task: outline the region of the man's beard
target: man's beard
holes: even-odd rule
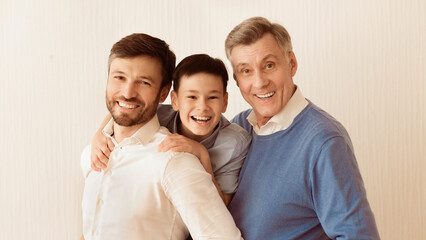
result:
[[[123,97],[119,97],[112,99],[106,96],[106,104],[108,109],[111,114],[114,121],[119,125],[128,127],[147,122],[152,119],[156,112],[158,106],[160,94],[158,94],[157,98],[153,102],[146,104],[146,103],[135,98],[127,99]],[[117,109],[118,106],[117,101],[122,101],[120,100],[133,104],[140,106],[137,112],[133,114],[133,118],[131,115],[114,110],[114,105]]]

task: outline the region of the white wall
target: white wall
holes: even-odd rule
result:
[[[47,0],[0,0],[0,104],[1,108],[0,169],[0,239],[78,239],[81,233],[81,214],[80,201],[84,182],[79,167],[80,152],[90,139],[106,112],[104,101],[107,57],[111,46],[122,37],[134,32],[144,32],[164,39],[171,45],[179,60],[190,54],[204,52],[225,60],[224,39],[232,27],[249,17],[260,15],[283,24],[292,35],[294,48],[300,66],[294,79],[306,96],[340,120],[351,134],[359,164],[382,239],[420,239],[426,237],[426,126],[425,65],[426,59],[426,4],[424,0],[400,1],[371,0],[275,1],[175,1],[155,0],[149,1],[131,0],[127,1]],[[226,115],[230,117],[247,107],[233,81],[230,81],[230,106]]]

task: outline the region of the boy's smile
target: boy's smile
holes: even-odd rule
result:
[[[183,76],[180,80],[180,86],[178,92],[172,91],[171,98],[172,105],[175,111],[179,111],[179,116],[181,121],[180,134],[195,140],[200,141],[211,135],[220,120],[222,112],[225,112],[227,105],[227,93],[224,93],[222,80],[220,76],[206,73],[197,73],[190,76]]]

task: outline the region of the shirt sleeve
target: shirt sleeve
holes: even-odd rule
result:
[[[333,137],[324,143],[319,154],[311,179],[313,199],[316,212],[323,228],[328,236],[333,239],[380,239],[378,233],[373,214],[368,203],[363,183],[354,154],[350,145],[345,141],[343,137]]]
[[[89,145],[85,147],[81,155],[81,159],[80,160],[82,171],[84,178],[88,178],[87,177],[92,169],[91,168],[91,162],[90,158],[91,150],[91,145]]]
[[[224,194],[232,194],[236,192],[238,185],[238,179],[241,168],[247,154],[251,141],[251,136],[241,127],[235,124],[231,124],[220,131],[213,147],[214,148],[209,149],[209,153],[216,180]]]
[[[185,153],[174,153],[165,168],[163,176],[162,184],[166,195],[179,213],[186,225],[193,239],[242,239],[241,234],[234,222],[232,217],[220,197],[213,183],[210,175],[206,172],[197,158],[191,154]]]

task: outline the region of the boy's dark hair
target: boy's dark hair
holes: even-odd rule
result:
[[[171,84],[173,71],[174,71],[176,60],[175,54],[169,49],[169,45],[164,41],[146,34],[140,33],[135,33],[130,35],[123,38],[113,45],[109,56],[108,65],[108,70],[113,59],[118,58],[129,58],[146,55],[155,58],[159,60],[162,66],[162,82],[161,87]]]
[[[182,77],[186,76],[188,77],[195,74],[200,73],[206,73],[215,75],[221,77],[223,84],[224,95],[227,87],[228,75],[224,62],[217,58],[213,58],[206,54],[194,54],[196,55],[191,55],[183,59],[177,66],[174,72],[173,77],[173,89],[177,92],[179,88],[179,84]]]

